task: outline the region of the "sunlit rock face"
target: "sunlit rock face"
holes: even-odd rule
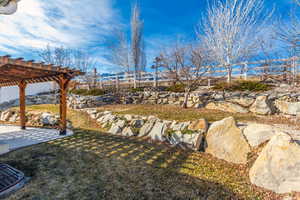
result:
[[[17,10],[17,4],[19,0],[0,0],[0,14],[9,15],[14,14]]]

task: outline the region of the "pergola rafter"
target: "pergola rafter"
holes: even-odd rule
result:
[[[67,106],[67,94],[68,84],[71,79],[84,73],[79,70],[73,69],[66,67],[59,66],[55,66],[51,64],[40,63],[36,63],[32,60],[26,61],[22,58],[12,59],[9,55],[5,56],[0,56],[0,87],[19,86],[20,110],[20,116],[21,128],[25,129],[26,125],[25,110],[25,90],[27,85],[30,84],[55,81],[60,87],[60,134],[66,134],[66,130],[67,122],[66,124]]]

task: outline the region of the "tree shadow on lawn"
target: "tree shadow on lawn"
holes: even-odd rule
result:
[[[229,164],[202,153],[181,150],[177,148],[172,148],[163,144],[151,144],[141,138],[128,138],[92,131],[77,129],[74,136],[64,138],[12,152],[0,158],[0,162],[7,163],[25,172],[25,174],[32,177],[31,181],[23,189],[12,195],[8,199],[120,199],[235,199],[253,199],[262,195],[262,191],[257,192],[248,182],[246,172],[238,166]]]

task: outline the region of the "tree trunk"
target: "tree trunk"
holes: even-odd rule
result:
[[[185,90],[185,94],[184,101],[182,105],[182,108],[186,109],[187,107],[188,109],[187,105],[190,92],[191,89],[190,88],[186,88]]]
[[[230,84],[232,83],[232,70],[230,69],[228,69],[227,76],[227,83]]]

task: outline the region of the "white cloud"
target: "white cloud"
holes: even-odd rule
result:
[[[8,53],[16,56],[20,56],[29,52],[35,48],[42,48],[49,44],[74,48],[86,48],[90,45],[101,42],[105,36],[109,33],[113,26],[118,23],[118,14],[113,7],[112,0],[50,0],[20,0],[18,10],[14,15],[6,16],[0,16],[0,51],[4,54]]]

